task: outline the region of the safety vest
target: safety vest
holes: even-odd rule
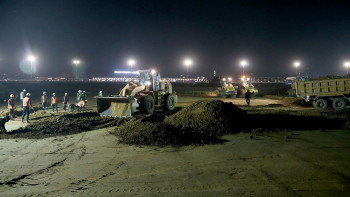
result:
[[[8,109],[13,109],[14,107],[14,100],[13,99],[9,99],[8,102]]]
[[[48,96],[44,95],[42,97],[42,104],[47,102],[47,97]]]
[[[29,107],[30,105],[30,98],[29,97],[25,97],[23,100],[23,107]]]
[[[57,104],[57,97],[53,97],[51,98],[52,104]]]
[[[80,101],[78,104],[78,105],[81,109],[84,105],[86,103],[84,101]]]
[[[68,100],[68,96],[64,96],[63,99],[63,103],[66,104],[67,104]]]

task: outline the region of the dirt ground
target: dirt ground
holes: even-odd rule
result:
[[[136,146],[123,144],[114,134],[116,126],[112,126],[71,135],[61,135],[39,139],[27,139],[23,138],[7,139],[0,139],[0,196],[7,196],[158,196],[346,196],[350,191],[350,134],[348,130],[322,129],[306,130],[302,129],[284,132],[265,132],[260,134],[255,132],[242,133],[223,136],[225,143],[199,146],[191,145],[179,147]],[[324,116],[313,108],[293,105],[289,99],[265,98],[253,98],[250,107],[245,106],[245,99],[222,99],[226,102],[232,102],[251,114],[291,114],[299,116]],[[5,124],[9,132],[28,125],[17,120]],[[203,98],[189,97],[180,97],[178,106],[183,107]],[[89,101],[88,110],[94,109],[93,101]],[[292,118],[289,124],[295,124]],[[44,116],[52,116],[50,112]]]

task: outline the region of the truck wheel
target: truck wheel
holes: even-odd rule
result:
[[[341,110],[345,109],[347,105],[345,100],[340,98],[335,98],[332,103],[334,109],[337,110]]]
[[[328,108],[328,104],[326,100],[324,99],[319,99],[315,101],[315,105],[316,109],[321,110],[326,110]]]
[[[151,95],[147,95],[147,96],[141,98],[140,101],[140,109],[141,113],[146,114],[152,114],[154,111],[154,107],[155,103],[154,99]]]
[[[174,110],[175,106],[175,99],[174,95],[170,94],[166,94],[164,95],[164,99],[163,110],[166,111],[170,111]]]

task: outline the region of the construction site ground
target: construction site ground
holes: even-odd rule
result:
[[[27,126],[29,123],[22,123],[18,117],[15,121],[11,121],[6,124],[9,134],[0,139],[0,196],[158,196],[347,196],[350,191],[350,133],[348,129],[329,129],[297,130],[282,132],[265,132],[261,134],[254,132],[248,132],[226,135],[222,137],[224,143],[203,145],[169,146],[161,147],[157,146],[129,145],[122,143],[114,133],[119,123],[95,127],[89,131],[72,132],[65,135],[49,136],[39,136],[32,138],[27,135],[11,137],[11,131]],[[246,106],[243,98],[233,98],[221,99],[226,102],[231,102],[251,114],[291,114],[297,116],[308,116],[319,117],[323,114],[310,107],[305,107],[293,104],[293,99],[289,98],[269,97],[257,97],[252,99],[250,107]],[[64,116],[70,112],[62,112],[60,108],[58,113],[46,112],[39,110],[32,114],[33,124],[40,121],[53,116]],[[204,99],[214,100],[219,98],[179,97],[178,107],[186,107],[199,100]],[[95,110],[94,100],[90,99],[86,110],[91,111]],[[290,125],[295,124],[294,120],[290,118]]]

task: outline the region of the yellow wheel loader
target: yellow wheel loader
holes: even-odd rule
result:
[[[160,79],[160,75],[157,71],[153,70],[138,70],[139,80],[137,81],[128,83],[120,92],[119,95],[114,95],[106,97],[95,97],[97,100],[97,111],[103,116],[130,117],[137,110],[144,114],[152,114],[156,105],[158,106],[162,106],[163,110],[170,111],[174,109],[177,102],[177,96],[175,92],[173,92],[171,83]]]

